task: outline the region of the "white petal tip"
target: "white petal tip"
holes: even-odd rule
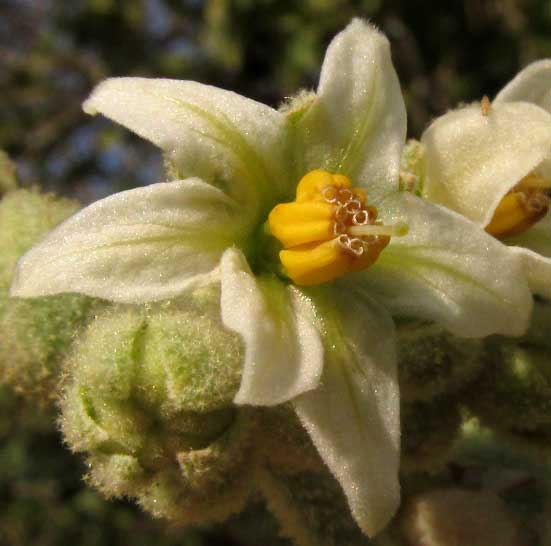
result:
[[[98,114],[98,112],[96,108],[92,105],[92,101],[90,97],[82,104],[82,108],[85,113],[89,115],[94,116]]]

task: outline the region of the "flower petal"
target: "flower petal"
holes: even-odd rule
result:
[[[551,213],[548,213],[546,217],[523,233],[514,237],[509,237],[502,242],[510,246],[510,250],[520,255],[524,262],[526,269],[530,286],[533,292],[537,293],[547,298],[551,299]]]
[[[258,199],[258,194],[266,194],[270,201],[289,192],[285,144],[286,140],[287,122],[285,116],[267,106],[245,98],[235,93],[190,81],[138,78],[114,78],[101,82],[82,107],[89,114],[100,113],[123,125],[162,148],[176,171],[176,179],[197,176],[220,187],[236,198]]]
[[[210,279],[225,248],[240,240],[246,227],[235,202],[220,190],[198,179],[189,179],[184,181],[161,183],[116,194],[92,204],[71,217],[48,235],[46,239],[30,250],[18,263],[11,290],[13,296],[29,297],[66,292],[78,292],[114,301],[133,303],[158,300],[176,296],[192,284],[205,282]]]
[[[224,254],[221,261],[221,302],[222,320],[225,326],[241,335],[245,343],[245,359],[241,385],[234,399],[234,403],[269,406],[283,403],[306,391],[313,389],[318,385],[323,365],[323,347],[318,333],[314,325],[314,310],[310,300],[293,287],[287,287],[276,278],[268,277],[255,278],[250,269],[244,256],[238,249],[230,248]]]
[[[293,402],[296,411],[323,459],[342,486],[354,517],[362,530],[371,537],[388,523],[398,507],[400,496],[398,477],[400,450],[399,392],[397,379],[394,328],[387,312],[376,306],[361,291],[341,291],[335,301],[338,308],[321,311],[325,329],[326,358],[321,385],[316,389],[297,397]]]
[[[427,175],[423,193],[426,198],[460,213],[483,226],[489,223],[497,206],[505,194],[526,175],[532,171],[548,157],[551,149],[551,116],[542,109],[532,104],[518,102],[493,104],[488,115],[483,115],[479,105],[474,105],[451,112],[437,119],[423,134],[422,141],[425,147]]]
[[[517,74],[498,94],[494,100],[494,104],[520,101],[533,103],[543,108],[551,113],[551,59],[544,59],[530,64]]]
[[[356,185],[362,185],[369,190],[371,200],[397,189],[401,154],[406,134],[406,113],[398,79],[392,63],[388,40],[371,25],[356,18],[346,29],[335,37],[328,48],[322,69],[316,99],[301,119],[298,127],[304,143],[304,172],[319,168],[349,176]]]
[[[543,256],[524,247],[509,247],[511,252],[519,255],[523,261],[525,268],[527,277],[531,290],[535,293],[545,297],[551,300],[551,258]]]
[[[393,314],[423,318],[443,324],[454,334],[465,337],[484,337],[492,334],[521,335],[527,327],[532,307],[532,300],[521,261],[510,253],[507,247],[489,235],[482,229],[460,215],[409,194],[404,194],[392,200],[388,199],[379,211],[386,223],[405,220],[410,228],[406,237],[394,237],[373,266],[361,275],[378,299],[388,306]]]

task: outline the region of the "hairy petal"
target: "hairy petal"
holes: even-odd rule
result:
[[[318,333],[314,325],[314,309],[310,300],[293,287],[288,287],[273,277],[254,277],[243,254],[237,249],[229,248],[221,259],[221,301],[222,321],[227,328],[241,334],[245,344],[245,360],[241,384],[234,403],[269,406],[283,403],[318,386],[323,366],[323,347]]]
[[[509,247],[511,252],[519,255],[524,264],[527,277],[531,290],[535,293],[545,297],[551,300],[551,257],[547,256],[543,256],[524,247]]]
[[[11,290],[12,296],[29,297],[68,292],[76,292],[120,302],[131,303],[159,300],[176,296],[192,285],[210,280],[224,250],[243,238],[247,227],[235,202],[220,190],[198,179],[156,184],[119,193],[94,203],[68,219],[22,257],[17,266]]]
[[[543,108],[551,113],[551,59],[544,59],[532,63],[519,72],[498,94],[493,102],[495,104],[520,101],[533,103]]]
[[[298,128],[304,144],[304,173],[317,167],[350,176],[355,184],[367,187],[373,200],[397,189],[401,152],[406,137],[406,113],[398,79],[392,63],[389,44],[386,38],[368,23],[355,19],[345,30],[336,36],[328,48],[322,70],[316,99],[301,119]]]
[[[100,83],[82,106],[90,114],[100,113],[130,129],[163,149],[177,178],[197,176],[224,189],[239,200],[258,201],[258,197],[270,203],[288,192],[287,165],[285,148],[287,125],[286,117],[267,106],[231,92],[195,82],[164,79],[130,78],[113,78]]]
[[[440,117],[426,130],[422,137],[426,152],[426,180],[423,193],[426,198],[460,213],[484,227],[489,223],[497,206],[505,194],[525,176],[538,167],[548,156],[551,150],[551,115],[533,104],[517,102],[494,104],[487,116],[483,115],[478,104],[457,110]]]
[[[321,385],[316,389],[300,396],[293,401],[296,412],[324,461],[340,483],[347,498],[353,515],[361,529],[369,536],[373,536],[387,524],[398,508],[400,497],[398,477],[400,446],[399,394],[396,366],[394,327],[387,313],[372,302],[360,290],[344,290],[334,294],[333,306],[321,307],[326,355]]]
[[[526,329],[531,311],[532,301],[521,260],[512,254],[506,246],[487,234],[484,230],[460,215],[409,194],[404,194],[388,201],[378,210],[386,223],[406,221],[410,228],[406,237],[394,237],[373,266],[360,276],[372,289],[377,298],[387,305],[393,314],[418,317],[441,323],[454,334],[465,337],[484,337],[492,334],[519,335]]]

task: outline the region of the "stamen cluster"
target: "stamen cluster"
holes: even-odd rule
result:
[[[342,249],[358,257],[362,255],[366,252],[369,246],[378,242],[378,236],[368,235],[354,236],[348,232],[350,226],[381,225],[377,220],[377,209],[373,206],[366,205],[365,200],[358,191],[354,192],[349,188],[340,188],[330,185],[325,187],[321,190],[321,194],[325,202],[335,206],[334,217],[333,234],[337,237],[336,241]]]

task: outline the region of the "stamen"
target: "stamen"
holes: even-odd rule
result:
[[[361,239],[355,238],[351,238],[346,234],[342,234],[336,239],[336,243],[342,248],[347,251],[353,254],[357,257],[361,256],[365,251],[364,243]]]
[[[360,256],[364,253],[365,249],[365,245],[363,240],[356,238],[352,238],[354,239],[350,239],[349,247],[351,252],[353,252],[356,256]]]
[[[533,213],[538,213],[549,208],[551,200],[545,193],[538,192],[534,192],[532,195],[526,196],[526,200],[525,205],[528,210]]]
[[[349,215],[349,213],[344,206],[340,205],[338,205],[335,210],[335,218],[337,222],[345,222]]]
[[[339,188],[337,192],[337,197],[340,202],[344,205],[350,201],[352,199],[353,195],[351,190],[347,188]]]
[[[347,228],[344,222],[335,222],[333,226],[333,232],[335,236],[342,235],[340,234],[345,234]]]
[[[359,210],[353,214],[352,221],[354,225],[364,225],[368,224],[370,219],[368,211],[364,210]]]
[[[337,202],[337,190],[335,186],[326,186],[321,190],[321,194],[325,201],[332,204]]]
[[[269,215],[270,231],[284,245],[279,255],[286,274],[299,285],[313,285],[331,281],[345,274],[363,270],[372,265],[390,241],[390,236],[403,235],[407,232],[407,226],[400,224],[386,226],[377,221],[377,208],[368,204],[366,192],[361,188],[354,188],[347,177],[316,170],[309,173],[302,178],[297,187],[297,202],[277,204]]]
[[[350,213],[355,213],[361,210],[362,205],[360,201],[356,199],[353,199],[344,204],[344,208]]]
[[[514,190],[539,189],[549,189],[550,185],[551,185],[550,181],[545,179],[539,175],[535,173],[531,173],[523,178],[515,187]]]

